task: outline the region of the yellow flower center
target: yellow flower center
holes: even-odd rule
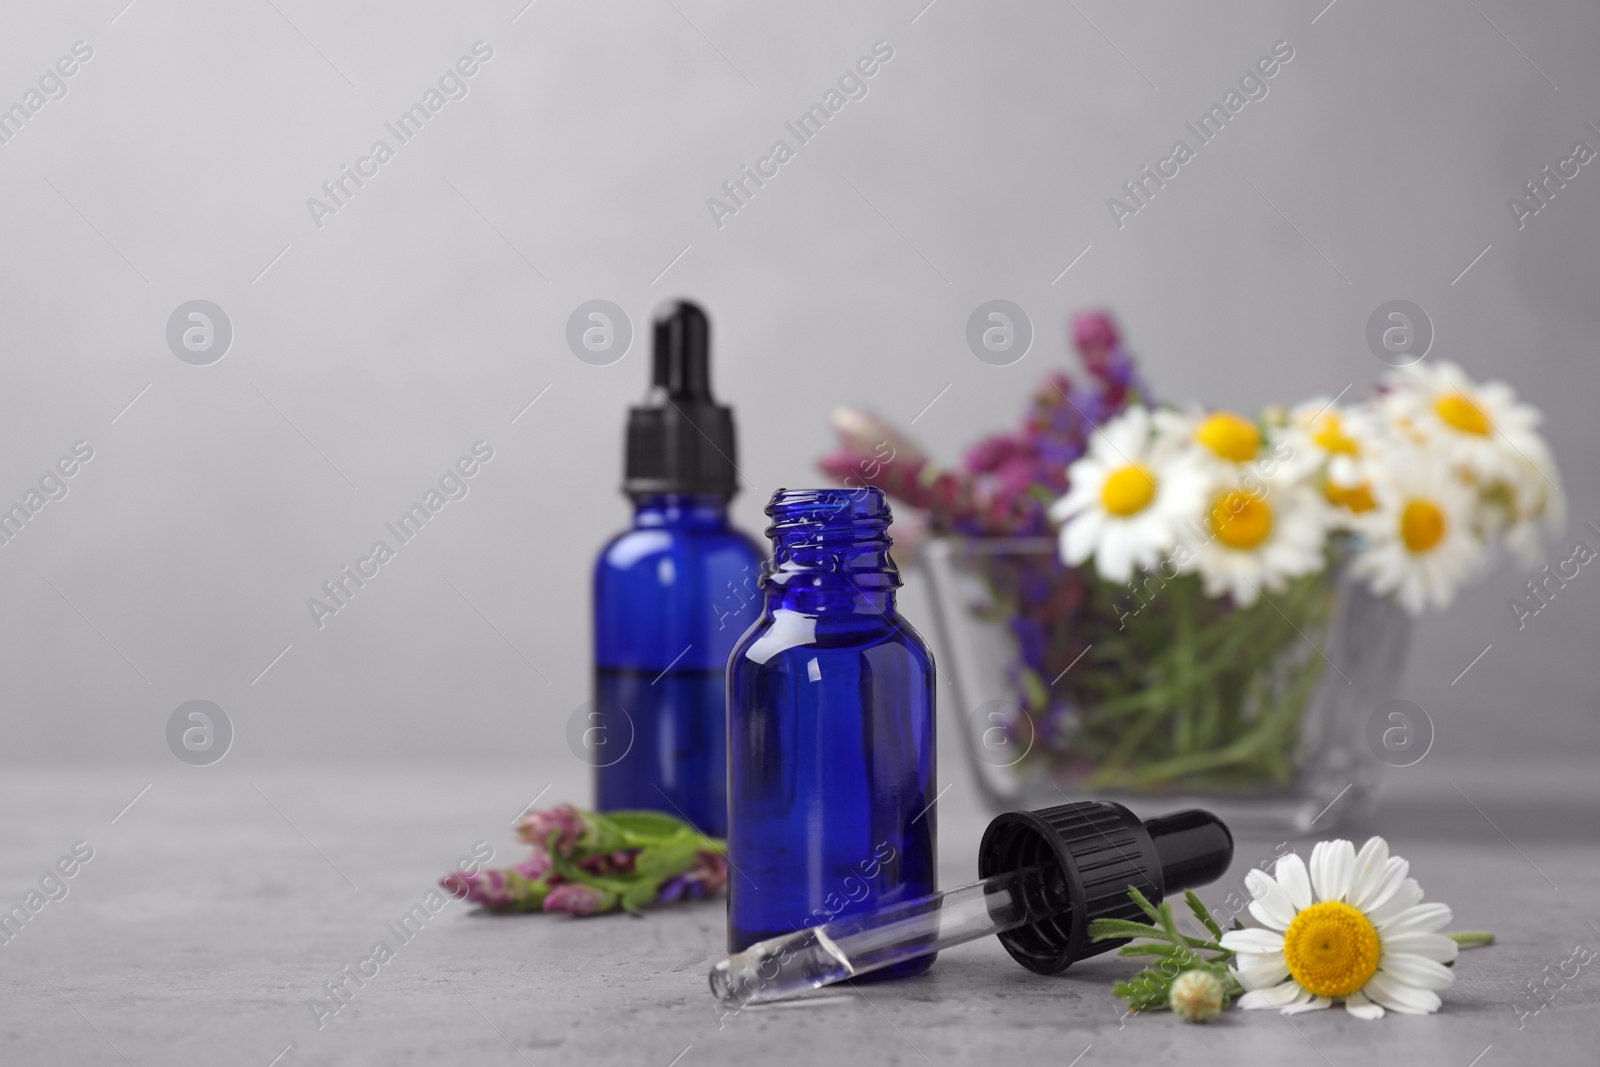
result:
[[[1448,425],[1462,432],[1479,436],[1488,436],[1493,428],[1490,420],[1474,402],[1461,393],[1450,393],[1438,399],[1434,404],[1435,413]]]
[[[1360,448],[1356,441],[1344,433],[1341,421],[1336,414],[1329,414],[1322,419],[1318,430],[1313,437],[1314,443],[1327,452],[1355,456],[1360,454]]]
[[[1447,532],[1447,519],[1442,509],[1430,501],[1423,499],[1412,499],[1407,502],[1401,514],[1400,525],[1401,536],[1408,550],[1414,554],[1427,553],[1437,546]]]
[[[1101,502],[1105,510],[1115,516],[1124,517],[1135,514],[1148,506],[1155,495],[1157,484],[1154,474],[1146,467],[1140,464],[1130,464],[1114,471],[1107,477],[1101,491]]]
[[[1325,901],[1300,911],[1285,934],[1284,955],[1291,977],[1303,988],[1319,997],[1345,997],[1362,989],[1377,970],[1381,952],[1379,937],[1371,921],[1358,909],[1342,901]]]
[[[1347,509],[1353,513],[1360,514],[1375,508],[1376,504],[1368,484],[1362,483],[1349,487],[1342,487],[1328,480],[1323,489],[1325,498],[1331,503]]]
[[[1209,518],[1210,529],[1223,544],[1237,550],[1249,550],[1258,546],[1270,536],[1274,519],[1272,508],[1267,502],[1233,490],[1220,496],[1213,503]]]
[[[1234,414],[1227,412],[1217,412],[1206,419],[1196,432],[1195,437],[1198,442],[1223,459],[1242,463],[1255,459],[1261,447],[1261,434],[1256,425]]]

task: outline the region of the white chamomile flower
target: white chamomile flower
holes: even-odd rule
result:
[[[1505,482],[1489,487],[1484,494],[1504,509],[1501,533],[1505,542],[1526,565],[1533,566],[1539,562],[1545,538],[1559,535],[1566,527],[1566,500],[1557,468],[1546,444],[1539,438],[1520,461],[1520,471]]]
[[[1386,1010],[1404,1014],[1427,1014],[1437,1011],[1441,1003],[1438,991],[1450,986],[1454,975],[1448,966],[1460,951],[1456,940],[1440,932],[1452,920],[1451,908],[1441,903],[1422,903],[1423,893],[1404,859],[1390,856],[1385,840],[1374,836],[1357,852],[1349,840],[1323,841],[1313,848],[1309,868],[1296,854],[1285,855],[1276,864],[1274,877],[1252,869],[1245,882],[1254,899],[1248,909],[1262,927],[1224,932],[1220,945],[1236,953],[1233,972],[1246,991],[1238,1003],[1242,1009],[1272,1008],[1286,1014],[1328,1007],[1342,999],[1349,1014],[1365,1019],[1381,1018]]]
[[[1158,431],[1162,436],[1187,441],[1199,465],[1213,475],[1224,478],[1237,478],[1248,472],[1265,469],[1274,475],[1294,453],[1283,440],[1276,441],[1263,432],[1262,424],[1229,411],[1210,412],[1162,410],[1154,416]]]
[[[1476,498],[1471,489],[1440,464],[1423,454],[1403,450],[1390,454],[1372,485],[1376,507],[1356,518],[1360,544],[1350,565],[1352,574],[1365,579],[1376,594],[1394,596],[1409,613],[1419,615],[1430,606],[1441,610],[1451,603],[1459,586],[1473,573],[1483,558],[1483,545],[1474,526]]]
[[[1332,522],[1347,527],[1351,518],[1374,508],[1369,472],[1383,450],[1383,423],[1363,408],[1339,409],[1328,398],[1316,398],[1298,406],[1291,413],[1287,436],[1297,454],[1309,457],[1313,466],[1322,467],[1317,482],[1322,496],[1333,507]]]
[[[1450,465],[1470,472],[1481,484],[1516,475],[1534,451],[1544,448],[1536,429],[1543,418],[1537,409],[1519,402],[1514,391],[1503,382],[1474,383],[1456,363],[1423,361],[1398,369],[1389,376],[1390,391],[1384,396],[1384,408],[1401,428],[1427,444],[1429,451],[1442,456]]]
[[[1050,518],[1062,524],[1060,539],[1062,559],[1075,567],[1093,557],[1099,576],[1118,584],[1131,578],[1135,567],[1152,569],[1176,543],[1180,523],[1198,513],[1204,494],[1204,480],[1191,462],[1184,458],[1181,440],[1153,432],[1151,412],[1145,407],[1130,407],[1096,431],[1085,454],[1068,468],[1070,491],[1050,508]]]
[[[1281,591],[1289,579],[1323,570],[1327,510],[1310,485],[1285,479],[1218,484],[1212,492],[1204,520],[1206,532],[1185,569],[1198,571],[1206,596],[1229,595],[1240,608],[1253,604],[1261,593]]]

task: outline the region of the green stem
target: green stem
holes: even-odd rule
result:
[[[1163,720],[1162,709],[1158,707],[1146,710],[1137,723],[1125,732],[1117,747],[1102,761],[1102,765],[1090,782],[1091,787],[1102,784],[1102,779],[1114,778],[1121,773],[1127,761],[1155,726]]]
[[[1128,773],[1129,782],[1137,786],[1148,787],[1167,780],[1202,771],[1215,769],[1244,761],[1255,755],[1262,746],[1273,738],[1272,730],[1258,728],[1224,748],[1183,756],[1143,765]]]
[[[1216,686],[1207,687],[1204,695],[1197,743],[1200,748],[1211,748],[1215,743],[1222,715],[1222,704],[1221,695]]]
[[[1191,590],[1182,580],[1174,586],[1174,605],[1178,620],[1177,639],[1165,654],[1167,684],[1147,685],[1123,696],[1104,701],[1091,709],[1094,720],[1102,723],[1128,712],[1140,712],[1138,722],[1121,728],[1118,743],[1103,760],[1090,785],[1101,787],[1124,776],[1131,758],[1157,726],[1172,725],[1176,758],[1201,757],[1200,768],[1215,764],[1217,753],[1195,753],[1194,722],[1196,698],[1203,698],[1220,706],[1221,701],[1212,682],[1229,670],[1239,670],[1238,652],[1271,644],[1258,639],[1264,623],[1269,629],[1277,617],[1267,618],[1258,612],[1233,613],[1210,623],[1207,630],[1224,635],[1214,650],[1206,652],[1204,666],[1198,665]],[[1221,765],[1235,762],[1236,756],[1222,756]]]
[[[1495,936],[1492,932],[1482,931],[1468,931],[1470,932],[1451,933],[1447,935],[1463,947],[1481,947],[1495,943]]]
[[[1070,686],[1078,721],[1070,746],[1073,755],[1091,766],[1087,788],[1162,789],[1184,786],[1217,789],[1285,783],[1293,778],[1300,756],[1302,720],[1322,681],[1325,665],[1295,651],[1304,639],[1318,640],[1332,605],[1326,574],[1317,574],[1293,582],[1266,602],[1239,609],[1204,597],[1196,577],[1186,574],[1167,586],[1165,602],[1151,602],[1125,629],[1095,644],[1095,670],[1079,673]]]
[[[1173,583],[1173,602],[1177,628],[1174,672],[1177,692],[1173,744],[1178,753],[1185,754],[1191,751],[1194,741],[1194,714],[1193,703],[1197,687],[1191,684],[1195,664],[1194,651],[1194,638],[1195,628],[1188,581],[1181,580]]]
[[[1261,654],[1263,645],[1270,654],[1276,642],[1251,641],[1265,624],[1268,629],[1277,618],[1276,612],[1270,618],[1259,612],[1241,613],[1236,623],[1233,619],[1219,620],[1211,625],[1213,629],[1226,632],[1226,637],[1215,650],[1207,653],[1206,663],[1193,669],[1186,681],[1187,688],[1195,688],[1225,672],[1241,670],[1237,654],[1252,647],[1262,659],[1267,657]],[[1147,686],[1098,703],[1093,709],[1097,717],[1108,718],[1126,712],[1170,707],[1173,694],[1185,688],[1173,682],[1162,686]]]

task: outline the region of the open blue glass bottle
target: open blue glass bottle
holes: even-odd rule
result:
[[[602,549],[594,570],[595,639],[595,700],[583,733],[585,750],[595,767],[598,810],[648,809],[678,815],[709,835],[722,837],[727,829],[725,671],[730,650],[758,613],[761,551],[755,541],[729,524],[728,504],[737,489],[732,412],[712,399],[708,371],[709,327],[704,313],[690,303],[677,303],[656,320],[654,382],[647,403],[630,412],[625,489],[634,501],[634,523]]]
[[[778,490],[768,507],[773,556],[763,570],[764,612],[736,646],[728,664],[730,859],[728,934],[730,952],[769,938],[929,894],[936,882],[934,658],[924,640],[896,614],[895,593],[901,581],[889,554],[889,508],[880,490],[868,489]],[[892,978],[921,973],[934,961],[928,954],[885,969],[872,977]]]

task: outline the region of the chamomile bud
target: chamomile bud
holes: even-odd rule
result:
[[[1181,974],[1173,981],[1169,996],[1169,1006],[1173,1012],[1188,1022],[1203,1023],[1215,1018],[1221,1012],[1224,996],[1224,989],[1220,980],[1211,973],[1200,970],[1190,970]]]

